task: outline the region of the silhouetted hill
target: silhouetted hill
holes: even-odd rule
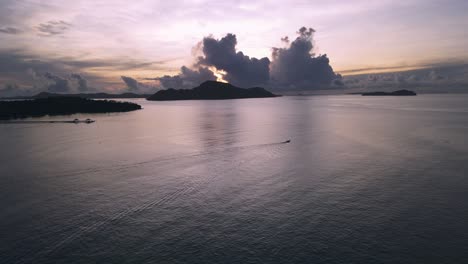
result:
[[[32,96],[21,96],[2,98],[5,99],[36,99],[40,98],[59,97],[76,97],[94,99],[107,99],[128,98],[126,99],[135,98],[146,98],[150,96],[150,94],[142,94],[130,93],[130,92],[118,94],[100,93],[90,93],[68,94],[61,94],[46,92],[41,92],[37,94]]]
[[[413,96],[417,95],[414,91],[404,90],[397,90],[399,91],[389,92],[369,92],[361,93],[362,96]]]
[[[13,101],[0,101],[0,119],[9,119],[29,117],[37,117],[47,115],[65,115],[79,113],[98,113],[121,112],[126,112],[141,109],[141,106],[137,104],[126,102],[120,102],[105,100],[94,100],[77,97],[49,97],[31,100]]]
[[[260,87],[248,88],[247,89],[234,86],[228,83],[224,83],[215,81],[207,81],[192,89],[178,89],[180,90],[172,89],[162,90],[147,98],[147,100],[163,101],[170,100],[197,100],[206,99],[210,100],[219,99],[230,99],[253,98],[278,97],[278,96]]]

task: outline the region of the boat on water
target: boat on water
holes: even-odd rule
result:
[[[89,118],[85,120],[80,120],[76,118],[76,120],[75,118],[72,122],[76,124],[81,123],[85,123],[89,124],[90,123],[94,123],[95,121],[96,120],[89,119]]]
[[[93,123],[96,121],[91,119],[87,118],[89,119],[83,120],[76,119],[72,120],[0,120],[0,124],[23,124],[42,123],[73,123],[75,124],[84,123],[88,124]]]

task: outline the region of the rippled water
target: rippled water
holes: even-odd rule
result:
[[[151,102],[136,99],[145,109],[136,112],[102,115],[79,115],[41,119],[68,120],[76,117],[97,119],[94,124],[0,124],[0,263],[467,263],[468,254],[468,95],[422,95],[415,97],[322,96],[212,101]],[[289,138],[291,143],[281,144]]]

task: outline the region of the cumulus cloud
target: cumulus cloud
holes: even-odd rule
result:
[[[78,91],[83,92],[89,91],[88,90],[88,84],[86,79],[84,78],[79,74],[72,74],[70,75],[72,83],[76,86]]]
[[[330,61],[326,54],[317,56],[313,52],[313,39],[314,29],[303,27],[299,29],[297,38],[289,44],[289,37],[281,38],[282,42],[286,43],[288,47],[282,48],[272,48],[272,61],[270,69],[271,83],[279,87],[297,89],[307,89],[326,88],[335,85],[342,86],[341,76],[336,74],[330,65]]]
[[[270,60],[266,57],[259,59],[253,57],[251,58],[240,51],[236,51],[237,39],[235,34],[227,34],[226,36],[218,40],[211,37],[205,37],[203,40],[203,56],[198,58],[198,64],[203,65],[208,67],[213,66],[220,70],[226,72],[223,79],[235,85],[244,86],[248,86],[263,85],[268,83],[270,75],[269,70]]]
[[[43,76],[47,81],[47,90],[51,92],[60,93],[65,93],[69,91],[70,89],[69,83],[68,79],[65,79],[61,77],[48,72],[43,75]]]
[[[200,53],[192,67],[182,66],[179,74],[174,76],[167,75],[150,79],[158,81],[162,88],[174,88],[181,89],[192,88],[207,80],[214,80],[221,79],[236,85],[246,87],[260,85],[267,85],[269,81],[269,68],[270,60],[266,57],[259,59],[247,56],[242,52],[236,50],[237,40],[235,34],[228,34],[219,40],[212,37],[206,37],[199,43],[196,46],[192,52],[193,54]]]
[[[212,71],[205,67],[200,67],[197,69],[191,69],[182,65],[180,74],[173,76],[166,75],[162,77],[156,78],[151,79],[159,81],[163,88],[172,88],[185,89],[192,88],[207,80],[216,80],[217,78]]]
[[[28,72],[30,76],[34,79],[34,90],[39,91],[46,91],[54,93],[79,93],[93,91],[93,88],[88,87],[88,83],[86,79],[82,75],[74,73],[63,77],[53,73],[49,72],[42,74],[38,73],[31,69]]]
[[[43,36],[48,36],[61,35],[65,33],[72,25],[69,23],[61,20],[55,21],[57,20],[52,20],[45,23],[43,23],[39,24],[36,28],[38,31],[38,35]]]
[[[164,88],[182,88],[193,87],[204,81],[209,80],[221,79],[241,87],[262,86],[281,89],[311,89],[337,87],[342,87],[344,84],[340,75],[335,73],[330,65],[327,55],[316,56],[313,52],[313,29],[303,27],[298,30],[298,36],[292,43],[287,35],[280,40],[287,46],[283,48],[272,48],[272,61],[266,57],[260,58],[250,57],[236,49],[237,43],[236,35],[230,33],[220,39],[216,39],[212,36],[206,37],[195,47],[193,53],[199,53],[194,64],[191,68],[183,66],[180,74],[173,76],[165,76],[151,79],[159,81]]]
[[[124,82],[130,91],[137,91],[139,89],[139,85],[137,80],[127,76],[121,76],[121,78]]]
[[[125,76],[121,76],[122,81],[126,84],[127,87],[129,92],[136,93],[150,93],[155,91],[156,87],[142,83],[131,77]]]

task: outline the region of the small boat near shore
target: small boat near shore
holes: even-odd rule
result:
[[[87,118],[89,119],[84,120],[74,119],[73,122],[76,123],[85,123],[90,124],[88,123],[93,123],[96,121],[91,119]]]
[[[87,118],[89,119],[81,120],[77,119],[71,120],[1,120],[0,123],[7,124],[25,124],[44,123],[73,123],[75,124],[84,123],[88,124],[96,122],[97,121]]]

